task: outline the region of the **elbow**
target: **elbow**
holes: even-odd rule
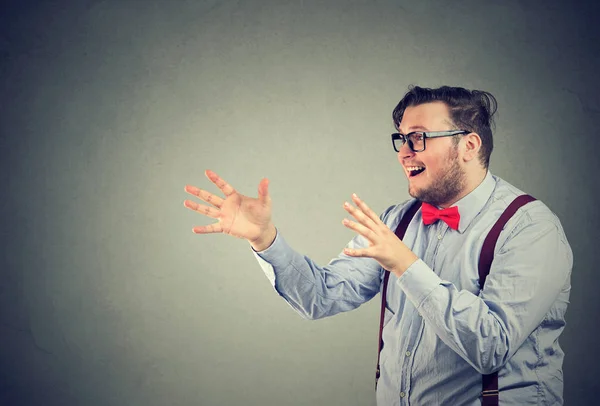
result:
[[[295,303],[290,301],[286,301],[295,312],[301,317],[306,320],[317,320],[325,317],[326,315],[324,312],[320,311],[317,307],[313,306],[305,307],[298,303]]]
[[[302,317],[308,320],[316,320],[321,319],[327,317],[336,313],[332,308],[330,303],[326,303],[318,294],[315,297],[308,301],[301,303],[296,303],[296,310],[300,313]]]
[[[479,362],[472,365],[478,373],[484,375],[488,375],[497,372],[508,362],[508,358],[507,354],[502,355],[495,353],[485,360],[479,360]]]
[[[304,311],[300,309],[295,309],[296,311],[300,316],[302,318],[305,320],[317,320],[319,317],[317,315],[310,313]]]
[[[476,367],[474,368],[478,371],[477,372],[483,375],[487,375],[492,374],[500,370],[506,363],[507,362],[502,362],[500,363],[493,363],[483,364]]]
[[[302,317],[306,320],[317,320],[323,318],[323,315],[307,314],[303,314]]]
[[[505,337],[498,337],[487,350],[479,358],[478,362],[473,365],[478,372],[483,375],[488,375],[496,372],[506,365],[509,359],[510,349],[511,348],[510,344]]]
[[[507,364],[513,351],[514,344],[510,338],[507,332],[500,323],[486,324],[482,323],[478,331],[478,338],[473,337],[473,340],[469,343],[473,351],[466,351],[467,356],[471,359],[467,360],[474,368],[478,372],[483,375],[488,375],[498,371]]]
[[[328,313],[319,308],[315,307],[312,307],[308,312],[302,311],[302,317],[308,320],[318,320],[324,318],[328,316]]]

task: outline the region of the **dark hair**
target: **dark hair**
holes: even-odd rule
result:
[[[406,108],[410,106],[415,106],[426,103],[440,101],[445,103],[448,107],[451,120],[456,129],[466,130],[477,133],[480,137],[482,142],[479,158],[485,168],[488,168],[491,153],[493,149],[493,142],[492,129],[494,125],[492,117],[497,109],[497,102],[493,95],[488,92],[476,90],[468,90],[464,88],[444,86],[435,89],[410,86],[409,90],[395,108],[392,114],[395,126],[398,130]]]

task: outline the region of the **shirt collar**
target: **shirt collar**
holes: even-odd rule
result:
[[[455,203],[453,206],[457,206],[460,214],[460,219],[458,231],[462,234],[468,228],[470,224],[483,208],[484,206],[491,196],[496,184],[496,181],[488,169],[484,179],[475,189]]]

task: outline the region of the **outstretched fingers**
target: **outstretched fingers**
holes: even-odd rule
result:
[[[374,228],[377,224],[373,222],[371,218],[365,213],[363,208],[359,205],[356,207],[347,202],[345,202],[343,206],[346,211],[350,214],[361,224],[366,227],[370,229],[375,230]],[[353,202],[356,204],[356,201]]]
[[[343,222],[343,225],[350,229],[354,231],[371,241],[373,240],[375,236],[373,231],[369,228],[359,223],[357,223],[348,219],[343,219],[342,224]]]
[[[353,201],[362,212],[377,225],[382,225],[383,223],[377,214],[363,201],[355,194],[353,194],[352,197]]]
[[[198,197],[204,201],[220,209],[224,201],[223,199],[207,191],[198,188],[194,186],[187,185],[185,188],[185,191],[190,194]]]
[[[215,223],[205,226],[197,226],[193,228],[193,232],[197,234],[223,233],[223,229],[220,223]]]
[[[270,198],[268,190],[269,182],[268,178],[263,178],[259,184],[258,191],[258,197],[261,203],[264,205],[268,203]]]
[[[368,257],[372,258],[373,256],[372,249],[370,248],[353,249],[349,248],[344,248],[343,252],[347,255],[349,256],[356,257]]]
[[[184,200],[184,206],[192,210],[196,211],[209,217],[217,219],[220,218],[220,214],[221,214],[220,210],[216,209],[216,208],[200,204],[194,202],[189,200]]]
[[[225,196],[229,196],[235,193],[235,189],[230,185],[223,179],[214,172],[210,170],[206,170],[205,173],[209,180],[215,184],[225,195]]]

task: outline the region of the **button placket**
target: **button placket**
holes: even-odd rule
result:
[[[403,359],[403,373],[400,382],[400,388],[404,394],[399,396],[402,398],[406,397],[405,402],[408,402],[408,393],[411,389],[412,381],[412,372],[414,360],[414,351],[409,351],[412,349],[414,350],[419,344],[421,340],[424,328],[424,324],[421,318],[413,319],[410,328],[410,337],[407,344]]]
[[[435,225],[435,235],[437,238],[433,240],[433,252],[431,258],[431,268],[435,273],[439,275],[436,271],[436,259],[439,248],[441,244],[441,241],[448,229],[449,228],[446,223],[442,221],[438,221]]]

